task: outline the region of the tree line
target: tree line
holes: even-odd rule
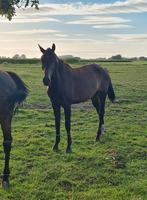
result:
[[[115,55],[108,58],[103,58],[87,59],[83,59],[79,57],[75,57],[71,55],[69,55],[61,56],[60,58],[66,62],[71,63],[69,64],[74,64],[79,63],[84,64],[88,62],[123,62],[140,61],[147,61],[147,57],[142,56],[138,57],[134,57],[130,58],[123,57],[119,54],[117,55]],[[0,57],[0,64],[6,64],[10,63],[15,64],[35,64],[40,63],[40,58],[27,58],[25,54],[19,55],[20,54],[15,54],[12,58],[6,57]]]

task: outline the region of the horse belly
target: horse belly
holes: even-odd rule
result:
[[[76,82],[74,87],[73,94],[73,103],[78,103],[86,101],[89,99],[90,99],[94,96],[97,91],[99,86],[98,82],[93,80],[89,81],[84,81],[80,80]]]

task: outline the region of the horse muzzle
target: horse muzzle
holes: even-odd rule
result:
[[[50,82],[50,80],[48,78],[44,77],[43,79],[43,83],[45,86],[49,86]]]

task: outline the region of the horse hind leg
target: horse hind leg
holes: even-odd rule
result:
[[[106,94],[102,92],[100,93],[99,94],[99,126],[97,134],[96,141],[99,141],[100,139],[100,138],[104,132],[104,121],[105,107]]]
[[[9,178],[10,174],[9,163],[10,157],[11,145],[12,141],[11,130],[11,123],[12,117],[8,116],[2,116],[4,117],[1,121],[1,126],[3,133],[3,139],[4,137],[3,144],[5,156],[5,162],[3,174],[2,186],[5,188],[9,187]]]
[[[105,106],[106,94],[101,92],[97,93],[92,99],[92,102],[94,106],[95,107],[99,117],[99,122],[98,129],[96,137],[96,141],[99,141],[100,139],[100,138],[104,132],[104,122]]]
[[[99,112],[100,108],[98,107],[100,107],[99,103],[99,99],[97,93],[92,99],[92,103],[96,110],[99,117]],[[96,135],[96,139],[97,141],[97,137]],[[97,134],[98,136],[98,131]],[[99,131],[99,128],[98,129]]]
[[[71,153],[72,152],[71,143],[72,145],[72,140],[70,131],[71,127],[70,122],[71,124],[71,106],[67,106],[64,108],[65,118],[65,126],[67,133],[67,144],[66,153]]]

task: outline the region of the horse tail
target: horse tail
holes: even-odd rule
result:
[[[13,96],[11,97],[11,101],[15,104],[20,104],[25,100],[28,95],[28,93],[29,91],[27,86],[16,73],[12,72],[8,72],[7,70],[7,72],[13,80],[15,82],[17,89],[17,90]]]
[[[110,80],[108,90],[108,96],[111,102],[114,102],[115,100],[115,93],[112,85],[111,78]]]

